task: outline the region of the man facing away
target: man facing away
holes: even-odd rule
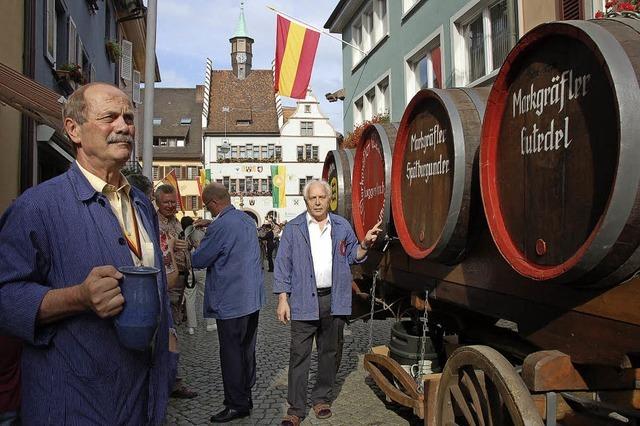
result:
[[[0,333],[14,334],[25,342],[22,355],[22,396],[21,415],[24,424],[161,424],[164,418],[174,360],[168,351],[171,322],[164,273],[157,275],[161,303],[160,322],[154,342],[154,350],[136,351],[125,348],[118,341],[112,318],[122,311],[125,301],[118,286],[122,275],[115,267],[138,265],[162,267],[155,212],[148,198],[140,191],[131,187],[120,171],[130,156],[134,138],[134,115],[131,102],[119,88],[103,83],[93,83],[82,87],[71,95],[63,110],[64,128],[76,151],[76,160],[67,172],[27,191],[15,201],[0,220]]]
[[[191,256],[194,268],[207,268],[205,289],[204,318],[216,318],[225,399],[223,403],[226,408],[210,418],[213,423],[222,423],[248,416],[252,407],[252,398],[251,391],[256,379],[255,347],[256,343],[259,310],[264,304],[263,275],[260,265],[260,250],[254,221],[245,213],[236,209],[231,205],[229,193],[225,187],[217,183],[212,183],[205,187],[202,194],[203,204],[216,218],[213,222],[202,220],[196,221],[195,224],[209,223],[206,233],[200,245]]]
[[[315,336],[318,353],[318,370],[311,398],[316,418],[323,419],[331,416],[332,389],[335,381],[337,366],[337,352],[346,316],[351,314],[351,277],[350,264],[364,260],[368,249],[375,242],[380,231],[380,222],[368,231],[363,241],[359,243],[350,225],[344,218],[328,212],[331,188],[325,181],[311,180],[303,190],[307,210],[289,222],[283,230],[276,259],[273,290],[278,296],[277,317],[284,325],[291,319],[291,339],[288,378],[288,397],[289,409],[281,424],[285,426],[298,426],[306,415],[307,386],[313,340]]]

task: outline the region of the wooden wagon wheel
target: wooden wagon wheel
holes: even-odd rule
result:
[[[510,363],[498,352],[490,347],[477,345],[461,347],[455,351],[446,363],[439,385],[436,408],[436,424],[440,426],[459,425],[490,426],[512,425],[517,426],[542,426],[543,422],[523,381]]]

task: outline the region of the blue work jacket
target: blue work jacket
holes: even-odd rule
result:
[[[256,224],[247,214],[229,205],[219,213],[218,218],[209,225],[201,243],[192,256],[192,264],[194,268],[207,268],[205,285],[204,306],[204,318],[229,319],[236,318],[253,313],[260,309],[265,304],[264,282]]]
[[[130,250],[123,237],[120,226],[106,197],[93,189],[74,162],[67,172],[28,190],[14,202],[0,219],[0,332],[17,336],[25,341],[22,357],[22,398],[21,415],[24,424],[87,424],[122,425],[161,424],[164,419],[175,356],[168,351],[168,335],[171,322],[166,293],[166,283],[158,239],[157,216],[147,197],[141,192],[132,188],[131,197],[145,228],[154,242],[155,262],[163,270],[158,275],[159,295],[161,299],[161,321],[155,340],[155,350],[143,352],[126,349],[119,343],[112,319],[101,319],[91,311],[66,317],[47,325],[37,325],[37,312],[47,291],[81,284],[94,267],[103,265],[124,266],[133,264]]]
[[[282,233],[275,263],[273,292],[277,294],[282,293],[288,293],[292,320],[319,320],[319,309],[317,293],[306,211],[287,223]],[[329,212],[331,224],[332,252],[332,279],[331,310],[332,316],[351,315],[351,291],[352,277],[350,265],[364,261],[356,259],[359,243],[349,223],[344,218]]]

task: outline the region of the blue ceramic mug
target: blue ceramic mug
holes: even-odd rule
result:
[[[155,267],[133,266],[125,266],[117,269],[124,275],[120,285],[121,291],[125,301],[122,312],[115,318],[115,327],[121,344],[130,349],[143,351],[150,347],[156,332],[159,323],[160,301],[157,283],[157,273],[161,271]]]

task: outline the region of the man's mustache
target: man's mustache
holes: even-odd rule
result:
[[[133,144],[134,140],[133,136],[127,135],[112,135],[107,138],[107,143],[109,144],[120,143],[125,142],[131,145]]]

